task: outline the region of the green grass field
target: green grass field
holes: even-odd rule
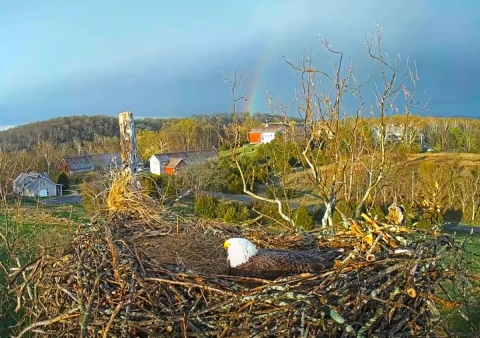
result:
[[[63,250],[64,245],[70,242],[78,226],[87,219],[82,205],[48,205],[32,200],[26,200],[17,205],[14,200],[0,206],[0,332],[0,337],[9,337],[12,332],[10,327],[17,323],[22,314],[14,312],[15,305],[15,299],[6,287],[7,275],[11,268],[18,267],[17,258],[21,266],[34,258],[42,251],[53,253]]]
[[[258,148],[258,146],[254,145],[246,145],[245,147],[241,146],[236,149],[235,152],[236,155],[252,157],[255,155]],[[225,150],[220,152],[219,155],[222,159],[222,157],[227,157],[232,155],[232,151],[230,148],[229,150]]]
[[[465,284],[465,293],[456,295],[459,300],[463,297],[468,298],[468,307],[469,313],[467,314],[471,320],[470,324],[458,311],[451,311],[447,317],[448,325],[452,331],[458,333],[458,337],[470,337],[475,332],[479,332],[480,328],[480,298],[478,297],[480,294],[480,290],[477,285]],[[454,242],[456,246],[461,246],[464,244],[467,253],[463,262],[468,270],[468,273],[475,275],[480,276],[480,234],[475,234],[470,237],[468,234],[463,233],[459,234],[451,234],[454,235]],[[448,287],[448,285],[444,285],[445,288],[454,289]],[[437,290],[440,295],[442,290]]]

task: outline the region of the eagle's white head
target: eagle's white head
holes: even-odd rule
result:
[[[248,240],[243,238],[230,238],[224,242],[224,248],[227,249],[228,255],[228,260],[232,268],[236,267],[247,262],[250,258],[258,253],[258,251],[254,244]]]

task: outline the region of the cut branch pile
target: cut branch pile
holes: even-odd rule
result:
[[[139,238],[166,238],[188,230],[172,222],[171,228],[135,225],[134,232],[124,224],[109,223],[88,229],[85,233],[76,236],[71,246],[64,254],[57,256],[41,256],[25,266],[12,272],[10,285],[17,296],[17,308],[26,314],[26,322],[18,329],[17,337],[25,336],[29,333],[59,337],[208,337],[369,337],[443,336],[449,334],[442,313],[463,310],[463,300],[452,295],[466,294],[465,289],[476,280],[468,274],[461,246],[454,246],[450,237],[410,233],[406,229],[379,224],[366,216],[364,221],[352,221],[350,230],[328,240],[321,240],[320,244],[346,248],[344,259],[319,275],[307,274],[287,277],[275,281],[227,276],[226,272],[210,273],[198,270],[178,269],[160,263],[138,242]],[[197,231],[197,237],[203,232],[205,241],[215,235],[220,241],[233,234],[219,227],[212,231]],[[218,262],[225,262],[225,255],[218,254]]]

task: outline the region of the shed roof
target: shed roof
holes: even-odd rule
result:
[[[251,129],[250,133],[275,133],[280,131],[284,129],[286,125],[282,124],[274,124],[272,125],[266,125],[263,127],[255,127]]]
[[[206,158],[211,158],[219,156],[217,150],[212,148],[213,149],[207,149],[191,151],[173,152],[157,154],[152,155],[160,161],[167,162],[174,158],[179,158],[188,161],[189,159]]]
[[[121,159],[120,154],[116,153],[112,154],[105,154],[87,155],[79,156],[64,158],[64,162],[68,167],[71,172],[77,172],[89,170],[93,167],[100,166],[108,167],[113,165],[117,166],[121,165]]]
[[[173,158],[172,157],[165,167],[168,168],[175,168],[182,162],[184,162],[185,161],[181,158]]]
[[[252,133],[262,133],[264,129],[263,127],[254,127],[256,128],[251,128],[253,129],[249,132]]]

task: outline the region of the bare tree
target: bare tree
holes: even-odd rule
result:
[[[218,191],[226,180],[223,170],[220,167],[218,161],[211,161],[202,163],[189,165],[180,169],[177,175],[175,175],[176,186],[183,190],[187,190],[197,194],[205,190],[214,191]]]
[[[470,193],[471,201],[472,214],[471,215],[471,221],[473,222],[476,220],[480,205],[480,168],[478,165],[476,168],[471,171],[471,173],[473,177],[473,183],[472,188]]]
[[[387,121],[390,116],[401,114],[409,117],[413,109],[423,101],[416,101],[417,83],[418,79],[416,67],[411,68],[407,60],[405,68],[401,71],[401,59],[398,55],[390,59],[382,49],[382,33],[378,26],[376,33],[365,41],[366,57],[378,67],[378,81],[374,75],[361,82],[355,77],[353,61],[345,62],[344,53],[333,48],[327,39],[321,39],[321,44],[328,54],[336,58],[336,62],[331,64],[329,70],[320,69],[313,61],[313,50],[309,50],[302,59],[295,62],[285,61],[297,74],[301,83],[296,95],[297,110],[304,124],[304,142],[297,142],[298,147],[297,152],[301,154],[308,167],[315,193],[321,199],[325,210],[322,222],[324,228],[333,226],[333,217],[341,191],[345,200],[352,200],[354,186],[362,189],[357,201],[355,217],[360,217],[373,193],[385,176],[394,160],[389,161],[390,153],[399,143],[392,141],[394,135],[402,142],[408,126],[407,122],[399,136],[391,131]],[[246,180],[233,151],[232,155],[236,162],[244,183],[244,192],[259,200],[278,204],[281,217],[295,226],[293,220],[282,211],[282,198],[269,199],[254,193],[247,188]],[[237,117],[236,104],[242,97],[237,98],[234,94],[242,79],[235,75],[234,81],[230,82],[233,116]],[[271,97],[267,96],[272,110],[277,108],[272,103]],[[281,109],[287,121],[286,109]]]
[[[309,167],[317,195],[322,199],[325,209],[324,215],[322,219],[322,227],[329,227],[333,225],[333,215],[337,201],[337,196],[347,182],[343,181],[348,170],[353,171],[358,158],[358,151],[363,149],[363,145],[357,143],[357,130],[359,125],[361,108],[363,104],[362,99],[357,109],[357,114],[352,121],[345,118],[344,97],[349,94],[358,95],[361,99],[361,92],[354,76],[352,61],[348,66],[346,71],[343,70],[344,54],[334,49],[326,39],[320,40],[324,48],[338,59],[336,64],[331,63],[331,71],[324,71],[317,68],[313,63],[312,51],[308,52],[300,62],[293,63],[286,61],[298,74],[301,82],[300,88],[297,93],[297,99],[298,111],[306,127],[307,140],[302,150],[302,154]],[[350,148],[350,156],[345,156],[344,147]],[[328,80],[325,86],[319,78]]]
[[[36,146],[36,152],[42,157],[44,161],[46,166],[46,171],[49,175],[52,168],[52,166],[58,159],[58,150],[56,146],[52,143],[48,141],[41,140]]]
[[[231,154],[231,158],[237,167],[243,184],[243,192],[248,195],[257,200],[269,203],[277,204],[278,208],[278,212],[281,217],[295,228],[295,221],[284,211],[284,206],[280,198],[268,198],[259,194],[254,193],[250,187],[254,184],[249,184],[249,180],[253,181],[255,174],[255,167],[250,177],[246,177],[245,171],[243,170],[239,160],[239,156],[236,151],[242,140],[241,128],[239,119],[238,102],[248,99],[248,95],[238,95],[237,92],[242,83],[245,79],[245,76],[236,70],[233,75],[233,79],[224,78],[225,83],[230,87],[230,97],[229,102],[232,109],[232,127],[230,133],[232,137],[233,143]]]

